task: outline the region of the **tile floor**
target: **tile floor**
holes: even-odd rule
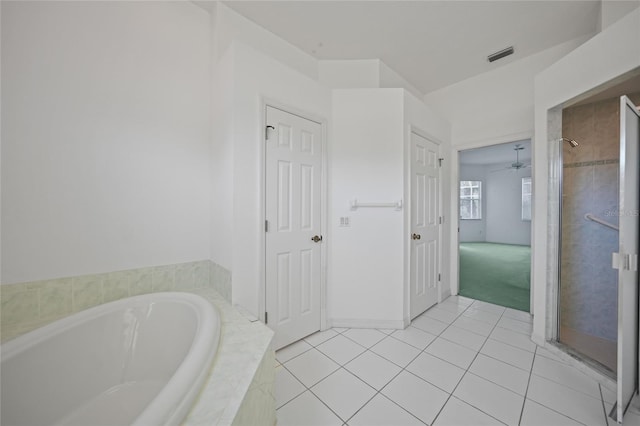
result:
[[[276,397],[278,426],[327,425],[372,426],[437,425],[583,425],[614,426],[614,422],[606,417],[616,398],[613,393],[530,340],[531,317],[526,313],[462,297],[452,296],[414,320],[406,330],[388,330],[335,328],[317,333],[278,351],[276,355]],[[640,412],[632,407],[624,425],[640,425]]]

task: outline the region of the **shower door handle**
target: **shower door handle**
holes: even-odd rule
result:
[[[612,268],[618,270],[623,270],[634,271],[634,272],[638,270],[638,254],[630,254],[612,253]]]

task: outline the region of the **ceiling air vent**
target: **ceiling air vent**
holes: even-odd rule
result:
[[[489,62],[493,62],[500,59],[510,55],[514,53],[514,49],[512,45],[509,47],[488,56],[487,58]]]

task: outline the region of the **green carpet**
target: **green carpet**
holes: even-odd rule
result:
[[[530,264],[531,250],[530,246],[511,245],[491,243],[460,243],[459,295],[529,312],[530,304]]]

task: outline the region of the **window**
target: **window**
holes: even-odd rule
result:
[[[460,181],[460,219],[467,220],[477,220],[482,219],[481,191],[482,183],[481,181]]]
[[[531,177],[523,177],[522,180],[522,221],[531,221]]]

